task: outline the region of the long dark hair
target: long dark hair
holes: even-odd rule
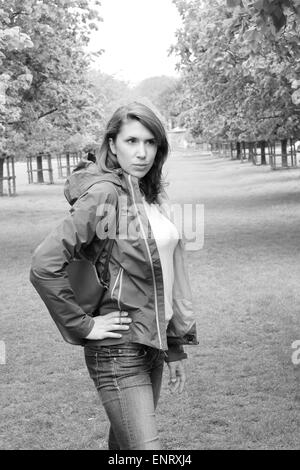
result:
[[[137,120],[153,134],[157,142],[157,151],[153,165],[147,174],[139,181],[140,189],[144,193],[146,200],[150,203],[157,202],[157,197],[165,185],[162,179],[162,168],[167,158],[169,151],[169,145],[164,127],[160,120],[150,108],[141,103],[134,102],[117,109],[107,124],[102,144],[99,153],[98,160],[98,164],[102,172],[111,172],[120,167],[116,157],[110,150],[109,139],[115,141],[117,136],[121,130],[122,125],[129,120]]]

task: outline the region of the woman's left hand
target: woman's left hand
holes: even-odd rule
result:
[[[186,379],[185,371],[184,367],[183,360],[179,360],[181,361],[168,362],[167,364],[169,368],[170,378],[168,383],[170,387],[172,393],[178,390],[179,393],[182,393],[183,390],[185,385]]]

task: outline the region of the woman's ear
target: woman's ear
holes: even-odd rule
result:
[[[114,156],[115,155],[116,157],[116,149],[114,141],[112,138],[109,138],[109,145],[110,149]]]

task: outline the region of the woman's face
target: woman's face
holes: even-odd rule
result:
[[[123,170],[129,174],[138,178],[143,178],[150,170],[154,162],[157,151],[157,143],[153,134],[137,120],[130,120],[123,124],[120,131],[115,140],[111,139],[109,142],[111,151],[116,155],[119,164]]]

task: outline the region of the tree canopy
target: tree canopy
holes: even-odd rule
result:
[[[299,113],[300,93],[299,87],[300,57],[299,21],[300,9],[300,1],[260,0],[256,1],[238,0],[174,0],[183,20],[183,27],[177,33],[177,42],[171,50],[178,55],[180,61],[178,66],[182,74],[183,99],[190,98],[190,107],[181,114],[184,121],[192,130],[195,135],[211,139],[222,138],[241,140],[253,140],[295,137],[300,133]]]
[[[8,1],[0,0],[0,112],[1,151],[7,153],[26,154],[60,146],[71,134],[95,132],[95,122],[101,118],[101,107],[94,105],[94,98],[89,89],[86,73],[91,60],[86,50],[91,31],[96,29],[100,19],[96,6],[100,4],[82,0],[14,0]]]

